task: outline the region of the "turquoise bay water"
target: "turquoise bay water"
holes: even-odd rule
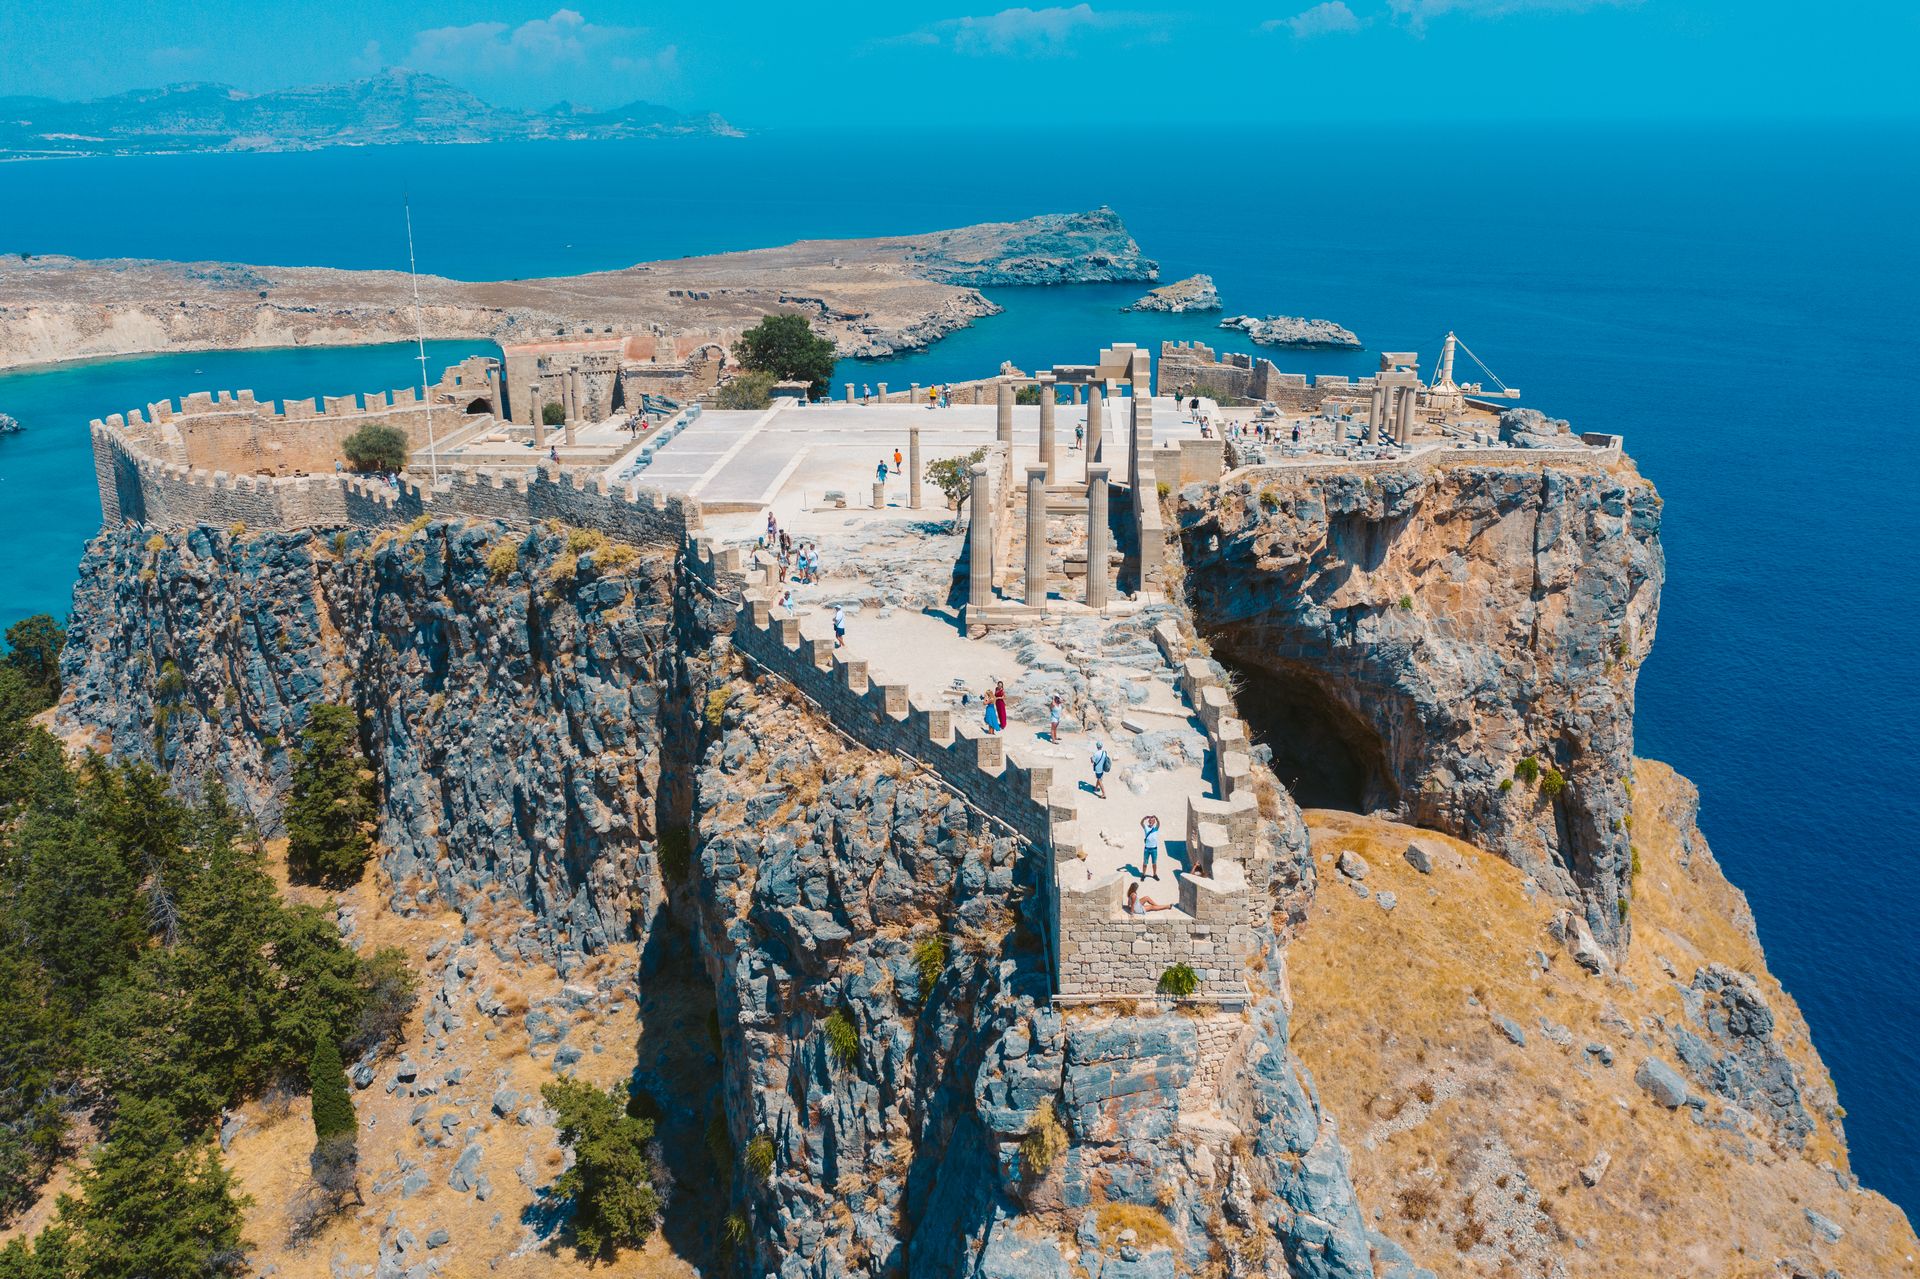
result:
[[[1228,311],[1320,315],[1354,328],[1372,349],[1419,349],[1427,363],[1451,327],[1531,402],[1586,429],[1617,431],[1666,498],[1668,581],[1654,653],[1640,680],[1638,750],[1671,763],[1701,786],[1704,829],[1732,878],[1750,895],[1772,966],[1804,1009],[1841,1093],[1858,1174],[1905,1205],[1920,1205],[1920,974],[1905,927],[1920,905],[1899,799],[1920,760],[1920,707],[1907,658],[1907,628],[1920,605],[1920,556],[1910,489],[1920,448],[1911,382],[1920,213],[1920,138],[1909,130],[1252,131],[1224,123],[1199,152],[1186,134],[1146,140],[1153,170],[1102,165],[1103,140],[1066,134],[770,134],[747,140],[569,145],[565,163],[595,179],[558,190],[522,178],[554,167],[551,145],[120,159],[0,167],[11,251],[403,268],[400,192],[410,187],[424,270],[477,279],[571,272],[808,237],[893,233],[1112,204],[1170,278],[1204,269],[1218,279]],[[98,521],[84,428],[87,418],[186,390],[242,386],[273,396],[337,393],[414,380],[408,348],[180,355],[0,376],[0,405],[30,430],[0,443],[0,625],[34,610],[64,611],[76,554]],[[1121,315],[1135,286],[991,291],[1007,311],[916,355],[842,368],[838,381],[928,382],[1086,358],[1099,343],[1194,338],[1242,351],[1205,318]],[[1362,373],[1372,355],[1278,355],[1288,370]],[[1377,185],[1378,159],[1408,162],[1418,177]],[[219,192],[217,196],[129,201],[127,191]],[[480,345],[436,344],[436,365]]]

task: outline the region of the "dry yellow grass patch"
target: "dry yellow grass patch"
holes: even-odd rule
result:
[[[1287,977],[1294,999],[1293,1044],[1341,1127],[1363,1206],[1383,1211],[1379,1226],[1442,1276],[1541,1272],[1523,1261],[1528,1240],[1506,1239],[1493,1208],[1530,1190],[1538,1193],[1536,1231],[1572,1276],[1771,1276],[1776,1257],[1851,1275],[1915,1275],[1920,1245],[1899,1209],[1877,1195],[1847,1193],[1821,1164],[1845,1159],[1838,1137],[1823,1120],[1805,1151],[1773,1148],[1764,1138],[1717,1131],[1653,1104],[1632,1080],[1643,1055],[1676,1063],[1664,1035],[1646,1036],[1643,1017],[1681,1017],[1681,999],[1655,955],[1669,959],[1685,983],[1696,968],[1715,961],[1755,975],[1776,1017],[1780,1039],[1813,1099],[1827,1080],[1797,1008],[1767,972],[1759,949],[1741,926],[1745,903],[1721,875],[1697,832],[1690,867],[1679,866],[1680,830],[1692,789],[1662,764],[1640,763],[1633,830],[1643,864],[1633,908],[1635,940],[1617,981],[1591,977],[1553,943],[1545,928],[1558,903],[1542,892],[1528,902],[1518,869],[1470,845],[1388,822],[1320,810],[1306,814],[1322,879],[1309,916],[1287,954]],[[1357,896],[1331,863],[1346,848],[1370,862],[1367,889],[1397,894],[1393,913]],[[1814,1244],[1806,1208],[1838,1221],[1847,1233],[1838,1245]],[[1402,855],[1413,836],[1438,851],[1431,876],[1415,872]],[[1585,1187],[1578,1171],[1604,1149],[1613,1160],[1598,1188]],[[1558,1048],[1541,1031],[1542,1016],[1572,1031],[1573,1049]],[[1528,1044],[1514,1046],[1494,1027],[1494,1013],[1521,1024]],[[1616,1064],[1604,1068],[1582,1050],[1590,1040],[1613,1048]],[[1617,1026],[1620,1017],[1642,1034],[1631,1041]],[[1542,974],[1534,952],[1555,956]]]

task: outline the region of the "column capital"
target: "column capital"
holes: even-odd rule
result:
[[[1038,480],[1044,483],[1048,474],[1049,468],[1046,463],[1030,463],[1025,466],[1026,475],[1030,481]]]

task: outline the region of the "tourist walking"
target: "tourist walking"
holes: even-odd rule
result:
[[[1008,721],[1006,705],[1006,695],[1003,681],[996,680],[992,696],[997,721],[1002,731],[1006,728]]]
[[[1157,816],[1149,815],[1142,818],[1143,842],[1141,876],[1159,880],[1158,863],[1161,846],[1160,822]]]
[[[1055,744],[1059,743],[1061,735],[1061,724],[1063,713],[1063,699],[1057,691],[1051,697],[1049,707],[1049,718],[1050,724],[1049,741]]]
[[[769,510],[766,523],[766,536],[769,543],[776,543],[778,538],[779,527],[773,512]]]
[[[884,485],[888,478],[889,474],[889,466],[887,461],[883,458],[877,465],[876,480],[877,483]]]
[[[1102,798],[1107,797],[1104,787],[1104,778],[1112,767],[1112,761],[1101,742],[1096,741],[1090,761],[1094,782],[1095,793]]]
[[[1077,451],[1082,447],[1084,440],[1086,428],[1084,422],[1076,423],[1075,430],[1075,435],[1073,448]]]
[[[846,631],[846,620],[843,605],[836,604],[832,622],[834,635],[834,648],[843,647]]]
[[[989,689],[982,697],[983,713],[983,723],[989,735],[998,734],[999,728],[995,704]]]
[[[903,459],[900,450],[896,448],[893,454],[893,473],[900,474],[903,470]]]

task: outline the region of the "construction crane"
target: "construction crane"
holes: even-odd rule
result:
[[[1435,409],[1458,411],[1464,407],[1466,396],[1518,400],[1520,389],[1508,387],[1450,330],[1444,339],[1435,377],[1427,391],[1427,407]],[[1480,382],[1456,384],[1453,378],[1456,349],[1465,353],[1497,387],[1498,391],[1486,391]]]

